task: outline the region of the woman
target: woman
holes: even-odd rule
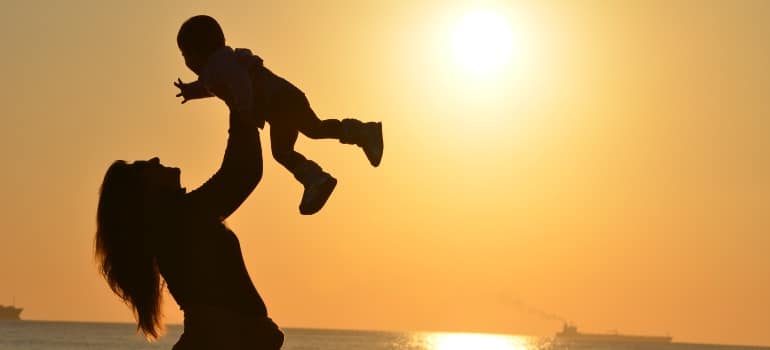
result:
[[[130,163],[120,160],[113,163],[107,171],[100,191],[95,242],[96,254],[101,272],[114,292],[132,308],[140,330],[149,338],[158,338],[161,326],[160,317],[163,280],[184,313],[184,332],[173,350],[204,349],[281,349],[283,334],[267,315],[266,307],[248,275],[236,236],[222,222],[238,208],[258,184],[262,174],[261,145],[255,123],[231,115],[228,141],[222,165],[212,178],[197,189],[188,193],[179,183],[180,169],[161,165],[158,158]]]

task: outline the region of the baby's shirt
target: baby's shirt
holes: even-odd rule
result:
[[[206,65],[200,75],[198,81],[207,90],[224,101],[232,112],[250,116],[254,113],[254,106],[252,81],[249,73],[248,66],[243,58],[239,59],[234,50],[227,46],[225,46],[214,52],[209,58]]]
[[[280,96],[293,92],[302,93],[298,88],[265,67],[261,58],[253,54],[249,49],[241,48],[233,49],[226,46],[215,52],[210,56],[197,81],[193,83],[198,85],[214,96],[221,98],[228,106],[232,112],[243,113],[254,118],[260,128],[264,127],[265,119]]]

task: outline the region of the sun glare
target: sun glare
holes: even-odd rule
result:
[[[452,38],[454,58],[460,67],[465,71],[484,76],[495,73],[511,60],[514,47],[514,38],[512,29],[510,24],[504,16],[491,10],[478,10],[464,15],[455,25]]]
[[[526,339],[520,337],[486,334],[456,333],[434,333],[429,335],[425,339],[426,347],[431,350],[466,350],[470,349],[481,350],[527,350],[528,348]]]

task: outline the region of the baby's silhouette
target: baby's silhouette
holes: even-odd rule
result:
[[[335,188],[337,180],[315,163],[293,149],[299,132],[313,139],[336,139],[345,144],[354,144],[362,147],[370,163],[376,167],[381,161],[383,150],[382,123],[378,122],[363,122],[356,119],[319,119],[311,108],[305,94],[291,83],[275,74],[265,67],[261,58],[242,48],[233,49],[225,45],[224,33],[216,20],[209,16],[199,15],[189,19],[182,24],[177,37],[177,43],[184,57],[186,66],[199,76],[198,80],[191,83],[183,83],[180,78],[173,84],[181,90],[177,97],[183,97],[182,104],[189,100],[215,96],[227,103],[231,113],[252,116],[259,127],[263,127],[266,120],[270,125],[271,149],[274,158],[292,173],[305,188],[299,207],[300,213],[307,215],[313,214],[321,209]]]

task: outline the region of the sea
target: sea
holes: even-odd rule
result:
[[[628,344],[557,344],[549,337],[520,336],[516,335],[469,333],[408,332],[342,330],[284,328],[286,339],[282,349],[287,350],[573,350],[770,350],[770,347],[756,347],[681,343],[659,344],[632,343]],[[182,332],[181,325],[167,325],[166,334],[158,341],[149,343],[135,333],[135,325],[124,323],[94,323],[39,321],[0,321],[0,350],[91,350],[95,349],[134,350],[170,350]]]

